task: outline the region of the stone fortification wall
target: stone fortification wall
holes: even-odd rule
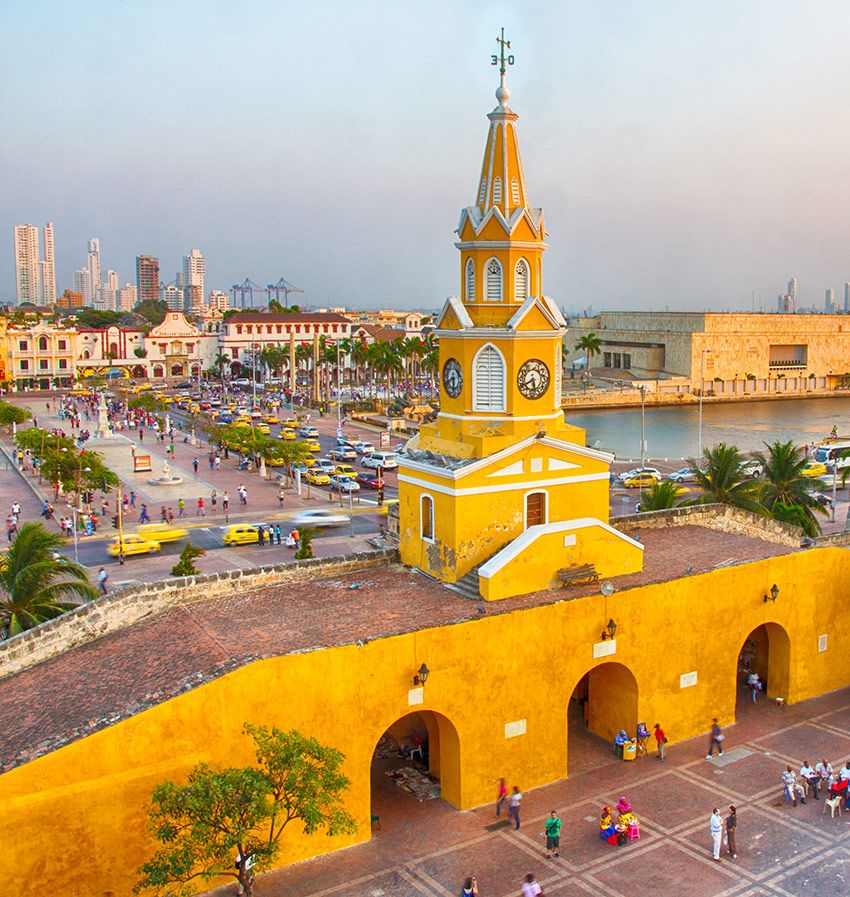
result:
[[[128,584],[59,617],[0,643],[0,678],[16,673],[87,642],[132,625],[145,617],[173,607],[240,592],[252,591],[356,571],[397,560],[397,551],[392,548],[372,552],[356,553],[325,559],[312,559],[283,564],[190,577],[176,578],[150,583]]]

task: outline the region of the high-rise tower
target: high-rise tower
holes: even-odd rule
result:
[[[183,258],[183,286],[186,291],[186,310],[191,310],[192,305],[196,305],[198,295],[202,305],[205,294],[205,260],[199,249],[195,248],[189,254]]]
[[[451,583],[477,568],[481,595],[491,601],[555,584],[559,568],[592,564],[601,576],[641,569],[641,546],[609,527],[609,466],[613,456],[586,448],[584,430],[566,424],[561,404],[562,344],[567,325],[555,302],[542,294],[542,255],[546,248],[543,210],[530,205],[516,130],[517,115],[508,105],[510,96],[505,77],[505,42],[503,34],[497,107],[491,112],[481,172],[472,205],[462,210],[457,231],[459,237],[461,296],[448,298],[437,320],[441,374],[440,411],[435,422],[423,425],[399,461],[399,518],[402,561]]]
[[[15,261],[16,269],[16,298],[19,305],[26,302],[37,304],[41,303],[39,250],[38,227],[28,224],[14,226]]]
[[[102,284],[101,279],[101,264],[99,239],[93,237],[88,242],[88,262],[87,266],[90,273],[90,278],[91,300],[94,301],[97,297]]]
[[[43,229],[44,258],[41,264],[42,305],[54,305],[57,299],[56,284],[55,261],[54,231],[52,222],[47,222]]]
[[[137,287],[137,298],[139,303],[159,300],[159,267],[158,258],[143,255],[136,258]]]

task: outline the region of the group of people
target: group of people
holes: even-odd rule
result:
[[[603,807],[599,822],[600,830],[599,837],[613,845],[622,846],[629,840],[639,838],[639,821],[633,812],[630,802],[623,795],[613,810],[610,806]]]
[[[846,761],[837,774],[833,772],[833,766],[823,757],[813,769],[808,760],[804,761],[798,773],[789,763],[781,773],[784,800],[796,808],[798,801],[805,805],[807,792],[811,792],[812,797],[817,801],[822,790],[829,795],[828,800],[837,799],[843,802],[844,809],[847,810],[850,799],[850,760]]]
[[[650,733],[645,722],[638,722],[635,736],[631,739],[625,729],[621,729],[614,738],[614,747],[615,755],[621,759],[625,759],[629,752],[627,746],[633,746],[631,753],[635,756],[645,755],[648,751],[647,744],[650,737],[654,737],[656,742],[656,755],[659,760],[664,760],[665,746],[668,740],[664,731],[658,722],[654,724],[653,733]]]

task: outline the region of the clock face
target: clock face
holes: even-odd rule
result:
[[[520,367],[517,378],[517,384],[520,392],[525,398],[532,399],[540,398],[546,391],[550,382],[550,371],[543,361],[536,359],[530,359]]]
[[[444,366],[443,371],[443,385],[448,395],[453,398],[457,398],[460,394],[463,383],[463,374],[462,369],[458,361],[451,357]]]

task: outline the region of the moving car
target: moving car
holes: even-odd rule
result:
[[[353,447],[358,454],[370,454],[376,450],[373,443],[366,441],[359,441],[354,443]]]
[[[268,416],[264,418],[264,423],[271,425],[276,425],[279,423],[279,419],[273,415]]]
[[[338,475],[356,478],[357,472],[355,468],[348,464],[342,463],[336,465],[335,472]]]
[[[154,552],[159,551],[161,547],[160,543],[152,539],[146,539],[139,535],[127,534],[123,538],[115,537],[107,547],[108,553],[113,557],[118,556],[120,552],[125,556],[129,556]]]
[[[824,476],[829,473],[829,471],[825,463],[816,461],[808,461],[800,471],[802,476],[814,478]]]
[[[357,454],[353,447],[349,445],[336,445],[329,453],[331,458],[337,461],[343,461],[354,460],[357,458]]]
[[[161,543],[177,541],[188,536],[188,531],[184,529],[165,523],[139,524],[136,533],[146,539],[153,540]]]
[[[255,426],[255,431],[260,433],[263,435],[270,435],[270,427],[265,424],[260,424]]]
[[[667,475],[667,479],[676,483],[695,481],[695,468],[691,467],[684,467]]]
[[[385,485],[385,481],[375,473],[361,472],[356,475],[356,480],[360,485],[362,487],[370,489],[377,490]]]
[[[326,509],[310,509],[301,512],[293,517],[292,521],[295,526],[299,528],[319,528],[341,526],[349,524],[349,516]]]
[[[286,428],[284,427],[279,434],[279,438],[288,441],[295,441],[296,437],[295,432],[291,429]]]
[[[335,475],[330,477],[330,485],[331,491],[339,491],[345,493],[352,493],[360,491],[360,486],[352,477]]]
[[[320,442],[316,439],[308,439],[305,441],[305,445],[308,450],[312,452],[317,452],[321,451],[321,446]]]
[[[222,539],[226,545],[238,545],[256,543],[259,541],[258,532],[258,527],[244,524],[235,524],[226,527]]]
[[[330,475],[322,469],[309,469],[304,476],[305,480],[312,485],[328,485],[330,482]]]
[[[660,472],[658,469],[649,467],[636,467],[620,474],[618,478],[621,483],[625,483],[626,480],[640,473],[645,473],[652,474],[655,478],[656,481],[660,481],[662,477]]]
[[[316,461],[316,468],[323,470],[329,474],[334,474],[336,471],[336,463],[332,460],[328,458],[318,458]]]
[[[378,468],[387,469],[397,468],[397,463],[396,454],[392,452],[375,451],[363,456],[360,464],[364,467],[376,469]]]
[[[303,437],[310,438],[319,438],[319,432],[317,428],[313,426],[302,426],[298,428],[298,435]]]
[[[631,488],[650,487],[659,482],[658,477],[654,474],[645,471],[636,474],[623,481],[623,485],[627,488]]]

